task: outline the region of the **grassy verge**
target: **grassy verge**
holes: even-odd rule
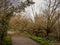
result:
[[[29,39],[30,38],[44,45],[55,45],[55,43],[53,41],[47,40],[41,37],[38,37],[29,35]]]
[[[6,45],[12,45],[12,42],[10,36],[6,36],[5,39]]]

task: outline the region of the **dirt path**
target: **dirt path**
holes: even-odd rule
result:
[[[14,35],[14,32],[8,32],[8,33],[11,37],[12,41],[12,45],[40,45],[40,44],[36,42],[29,38],[21,36]]]
[[[60,45],[60,41],[55,43],[57,44],[55,45]]]
[[[15,45],[40,45],[40,44],[30,39],[25,37],[13,36],[12,37],[12,44]]]

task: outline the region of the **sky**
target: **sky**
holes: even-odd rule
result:
[[[34,9],[35,12],[37,9],[37,11],[41,10],[42,7],[43,9],[44,5],[43,3],[45,3],[44,0],[32,0],[36,3],[26,8],[26,10],[29,10],[30,8],[30,11],[32,6]],[[22,1],[23,2],[26,0],[11,0],[14,6],[15,4],[15,6],[19,4],[17,3]],[[40,8],[41,9],[39,9],[39,8]]]
[[[25,17],[30,18],[34,21],[34,17],[36,13],[39,15],[39,13],[41,14],[43,10],[48,8],[46,7],[47,5],[46,5],[47,3],[45,2],[46,0],[33,0],[36,3],[25,8],[25,12],[18,13],[17,15],[19,14]],[[19,4],[18,2],[21,2],[21,1],[24,2],[25,0],[11,0],[14,6],[15,5],[15,6]],[[52,1],[53,3],[54,1]],[[60,10],[58,9],[58,10]],[[18,3],[18,4],[17,3]]]
[[[42,13],[42,9],[43,11],[45,7],[44,2],[45,4],[44,0],[32,0],[36,3],[32,5],[26,8],[25,7],[25,12],[22,12],[23,15],[29,18],[32,18],[34,20],[35,13],[40,14],[38,13]]]
[[[32,5],[30,5],[30,6],[25,8],[25,12],[21,12],[22,15],[28,17],[28,18],[32,18],[34,20],[35,13],[37,13],[38,14],[43,12],[41,11],[45,9],[45,5],[43,4],[45,4],[44,0],[32,0],[36,3]],[[12,4],[16,6],[17,5],[19,5],[17,3],[21,1],[26,1],[24,0],[10,0],[14,3]]]

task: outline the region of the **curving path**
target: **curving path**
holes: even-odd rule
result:
[[[11,37],[12,41],[12,45],[40,45],[40,44],[36,42],[29,38],[21,36],[14,35],[14,32],[8,32],[8,33]]]
[[[12,44],[15,45],[40,45],[40,44],[30,39],[25,37],[13,36],[12,37]]]

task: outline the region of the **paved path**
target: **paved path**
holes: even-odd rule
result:
[[[13,36],[12,37],[12,44],[15,45],[40,45],[40,44],[30,39],[25,37]]]

